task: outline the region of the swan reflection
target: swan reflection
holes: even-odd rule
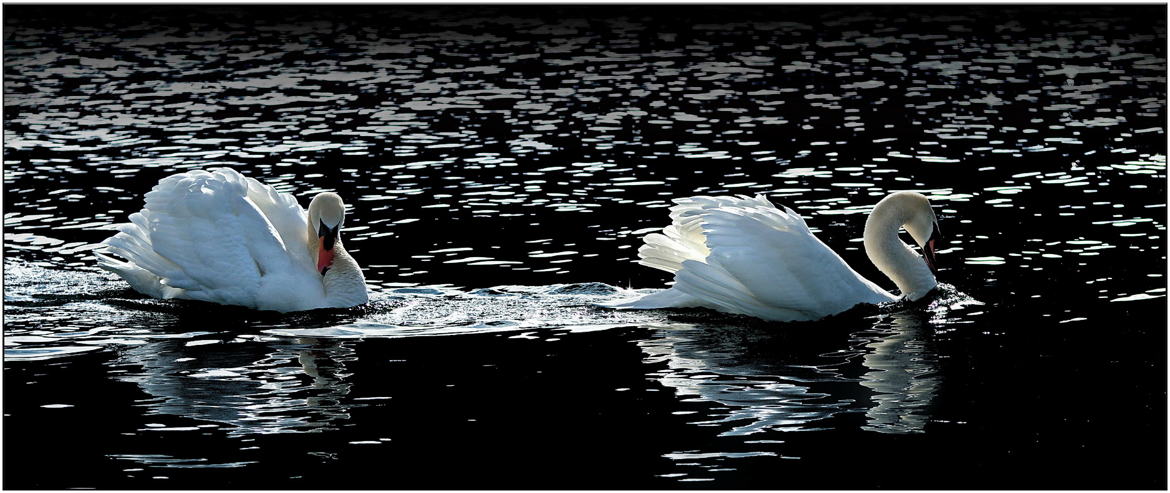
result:
[[[901,433],[922,432],[929,417],[928,408],[934,398],[940,383],[940,375],[938,371],[938,356],[929,347],[926,335],[926,321],[920,314],[903,313],[882,321],[878,326],[883,328],[885,333],[878,339],[865,345],[867,351],[862,360],[862,365],[868,370],[861,378],[861,385],[874,391],[873,404],[866,412],[867,424],[863,428],[871,431]]]
[[[235,341],[225,344],[192,345],[190,340],[167,339],[127,348],[110,365],[124,369],[128,367],[137,368],[119,376],[120,380],[136,384],[151,397],[141,402],[153,414],[164,414],[228,424],[230,435],[328,431],[349,419],[349,405],[342,402],[351,389],[346,363],[354,360],[354,350],[343,341],[311,338],[300,338],[286,341]]]
[[[708,414],[716,418],[692,424],[727,427],[720,436],[743,435],[773,431],[803,431],[855,425],[865,430],[886,433],[920,433],[930,417],[930,405],[940,385],[937,358],[926,338],[929,333],[928,318],[916,313],[893,313],[850,322],[870,325],[862,330],[852,330],[839,321],[782,332],[767,326],[715,326],[707,324],[677,323],[658,325],[656,336],[640,342],[647,363],[660,365],[664,368],[651,374],[686,402],[705,401],[721,405]]]

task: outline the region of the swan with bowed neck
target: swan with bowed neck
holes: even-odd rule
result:
[[[313,198],[306,213],[293,196],[225,167],[209,171],[196,170],[165,177],[146,196],[143,210],[130,215],[130,223],[119,225],[118,233],[105,241],[106,251],[97,253],[98,266],[121,276],[138,292],[161,299],[189,299],[282,312],[357,306],[368,301],[364,277],[359,266],[345,249],[339,234],[345,219],[344,203],[336,193],[324,192]]]
[[[701,307],[777,321],[809,321],[840,313],[860,304],[876,304],[900,299],[852,270],[839,255],[813,235],[802,218],[790,208],[778,209],[762,195],[754,197],[693,197],[675,200],[670,216],[673,222],[659,233],[648,234],[639,250],[640,264],[675,274],[673,287],[611,306],[618,308],[643,309]],[[916,192],[896,192],[885,197],[874,207],[865,224],[863,239],[866,254],[879,270],[892,280],[905,298],[913,301],[925,297],[936,285],[934,255],[938,231],[937,220],[928,198]],[[924,252],[924,258],[897,236],[903,226]]]

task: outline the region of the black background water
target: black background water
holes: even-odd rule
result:
[[[4,487],[209,488],[323,488],[614,487],[823,488],[1166,487],[1165,6],[884,6],[586,7],[101,7],[8,5],[4,24]],[[641,236],[665,225],[670,198],[697,194],[760,193],[801,212],[820,237],[863,275],[891,288],[858,248],[865,213],[884,193],[904,189],[924,191],[936,205],[947,246],[939,255],[946,290],[927,305],[863,309],[816,324],[773,324],[703,312],[614,312],[593,306],[637,288],[662,287],[668,275],[633,264]],[[227,165],[306,200],[323,188],[339,191],[352,206],[344,238],[372,284],[372,304],[362,309],[285,316],[143,298],[93,266],[92,253],[160,178],[182,170]]]

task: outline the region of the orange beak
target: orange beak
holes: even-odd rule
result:
[[[935,257],[936,243],[942,238],[938,228],[937,223],[934,226],[932,233],[924,248],[924,257],[929,268],[933,274],[938,275],[938,270]]]
[[[321,275],[324,275],[331,266],[333,261],[334,253],[332,250],[326,250],[323,245],[323,241],[318,251],[317,269]]]
[[[317,264],[317,269],[321,275],[325,275],[326,271],[331,267],[334,256],[334,247],[337,240],[340,226],[329,228],[322,220],[318,228],[319,240],[319,244]]]
[[[938,274],[935,258],[935,240],[931,238],[927,243],[924,249],[924,256],[927,264],[932,273],[936,275]]]

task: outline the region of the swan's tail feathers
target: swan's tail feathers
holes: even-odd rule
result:
[[[177,297],[183,290],[165,286],[160,277],[145,269],[129,262],[121,261],[104,253],[99,252],[95,253],[98,266],[103,269],[119,276],[126,281],[134,290],[149,296],[165,299]]]
[[[147,295],[160,298],[172,298],[177,297],[190,289],[199,289],[198,285],[192,282],[180,267],[154,250],[150,237],[148,225],[150,211],[145,210],[130,215],[130,223],[118,225],[118,233],[104,241],[105,249],[95,253],[99,267],[118,275],[127,281],[133,289]],[[118,260],[114,255],[126,260]]]
[[[631,299],[624,299],[609,303],[602,304],[602,306],[618,309],[651,309],[695,307],[704,306],[700,301],[675,289],[665,289]]]

